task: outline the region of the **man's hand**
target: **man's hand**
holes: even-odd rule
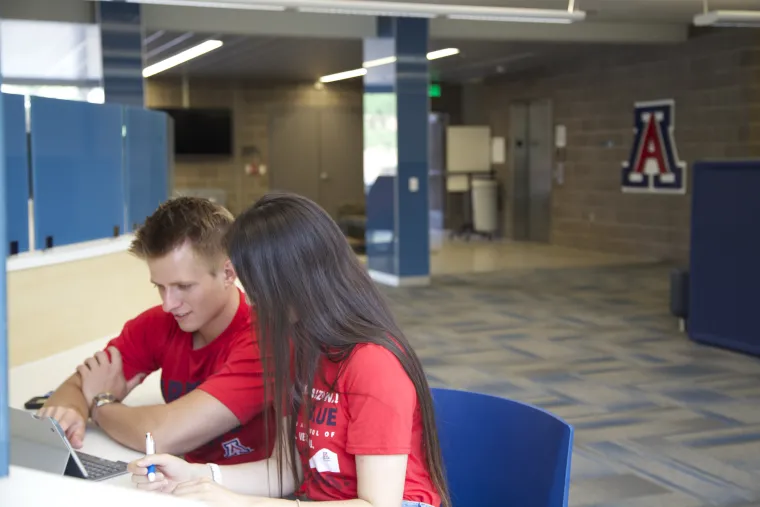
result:
[[[82,392],[89,408],[91,407],[94,397],[102,393],[108,392],[115,396],[117,400],[122,401],[142,380],[145,375],[137,375],[127,382],[124,376],[121,354],[117,348],[109,346],[110,359],[104,351],[100,351],[76,368],[81,378]]]
[[[85,435],[87,415],[80,413],[76,408],[64,406],[45,406],[38,411],[37,415],[41,417],[52,417],[58,422],[72,446],[76,449],[81,449]]]

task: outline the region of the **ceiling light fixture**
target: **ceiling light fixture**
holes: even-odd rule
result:
[[[718,10],[716,11],[706,11],[695,16],[693,22],[695,26],[732,27],[760,27],[760,11],[740,11]]]
[[[446,49],[437,50],[427,53],[426,57],[429,60],[433,60],[455,55],[460,53],[459,48],[444,48]],[[371,68],[394,63],[397,61],[397,57],[391,56],[368,61],[362,63],[363,68]]]
[[[173,56],[149,66],[143,69],[143,77],[149,77],[186,62],[216,49],[222,46],[223,42],[219,40],[208,40],[198,45],[192,47]]]
[[[703,12],[694,16],[693,23],[695,26],[730,27],[760,27],[760,11],[730,10],[718,10],[710,11],[709,6],[709,0],[702,0]]]
[[[362,69],[357,69],[338,73],[321,77],[318,81],[322,83],[327,83],[347,79],[354,78],[363,76],[367,74],[367,70],[364,68],[360,68]]]
[[[395,63],[398,57],[392,56],[367,61],[362,64],[363,68],[337,73],[319,78],[318,82],[325,83],[364,76],[367,74],[367,69],[380,66]],[[460,53],[459,48],[447,48],[430,52],[426,56],[428,60],[433,60],[455,55]]]
[[[364,62],[362,66],[365,68],[370,68],[390,64],[395,63],[398,59],[394,56],[386,57],[368,61]]]
[[[458,55],[461,51],[457,48],[446,48],[444,49],[438,50],[430,52],[426,55],[428,60],[433,60],[450,56]]]
[[[562,16],[552,17],[532,17],[526,16],[522,17],[512,16],[497,16],[475,15],[451,15],[447,16],[448,19],[457,20],[483,21],[504,22],[544,23],[559,24],[570,24],[576,21],[582,21],[585,16],[572,17],[561,11]],[[579,14],[577,12],[569,14]]]
[[[427,18],[446,17],[450,19],[458,19],[496,21],[527,22],[569,23],[585,20],[586,12],[574,10],[574,0],[569,0],[567,10],[456,5],[447,4],[441,5],[421,3],[366,0],[359,1],[353,0],[279,0],[283,4],[294,7],[301,12],[311,12],[376,16],[411,17]]]
[[[297,11],[304,13],[331,14],[348,15],[380,16],[387,17],[402,17],[425,18],[431,19],[436,17],[437,15],[431,13],[421,12],[390,11],[366,9],[347,7],[299,7]]]
[[[284,5],[275,5],[277,0],[267,3],[249,2],[245,0],[237,1],[232,1],[224,0],[220,1],[212,0],[126,0],[126,2],[159,5],[196,7],[207,8],[217,8],[236,9],[266,11],[281,12],[288,8]],[[104,0],[107,1],[117,1],[115,0]]]
[[[373,16],[431,18],[444,17],[454,20],[494,21],[544,23],[571,23],[584,20],[587,16],[584,11],[575,10],[575,0],[568,0],[568,6],[566,10],[555,9],[478,6],[445,4],[441,5],[413,2],[378,0],[126,0],[133,3],[157,4],[220,8],[282,11],[292,9],[304,13],[339,14]]]

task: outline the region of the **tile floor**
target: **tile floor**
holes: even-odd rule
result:
[[[755,358],[697,345],[677,331],[677,322],[668,313],[668,265],[613,262],[594,267],[586,262],[571,262],[570,267],[534,262],[489,273],[435,276],[431,287],[398,289],[384,288],[401,323],[424,362],[432,384],[462,388],[506,396],[539,405],[563,417],[576,428],[570,501],[572,507],[606,506],[625,507],[683,507],[760,505],[760,362]]]

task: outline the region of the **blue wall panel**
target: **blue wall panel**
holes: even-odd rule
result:
[[[8,410],[9,399],[8,386],[8,360],[6,278],[6,269],[0,269],[0,478],[6,477],[9,473],[10,447],[9,415]],[[6,159],[4,146],[5,138],[3,126],[5,118],[4,111],[5,100],[0,100],[0,189],[6,187]],[[0,190],[0,260],[7,257],[6,247],[7,243],[6,226],[6,192]]]
[[[757,324],[757,296],[760,289],[760,236],[756,233],[760,228],[760,200],[757,196],[760,188],[760,161],[739,162],[703,162],[695,164],[694,173],[690,257],[689,336],[697,341],[760,355],[760,335]]]
[[[28,156],[24,97],[20,95],[2,94],[3,105],[4,139],[6,178],[5,194],[6,202],[7,230],[7,246],[9,254],[24,252],[29,249],[29,224],[28,207],[29,191]]]
[[[168,175],[167,117],[165,113],[129,107],[125,107],[126,136],[125,141],[125,184],[127,189],[128,217],[127,227],[130,231],[144,222],[145,218],[154,212],[158,206],[168,198]]]
[[[36,246],[45,249],[47,238],[52,238],[53,246],[63,245],[113,236],[115,226],[123,233],[124,219],[124,191],[122,171],[122,106],[108,104],[100,105],[80,102],[31,97],[32,174],[33,178],[35,229]]]

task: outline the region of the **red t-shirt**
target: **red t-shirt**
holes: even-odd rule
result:
[[[315,501],[346,500],[357,498],[357,481],[355,455],[381,455],[408,454],[408,460],[403,500],[440,505],[440,498],[428,473],[423,445],[423,427],[420,410],[414,385],[395,356],[385,348],[374,344],[358,345],[344,365],[334,393],[327,392],[338,374],[341,365],[324,358],[315,380],[312,393],[313,413],[308,429],[310,436],[306,435],[306,422],[302,415],[297,419],[296,446],[309,451],[301,453],[304,477],[299,495]]]
[[[119,349],[123,358],[124,376],[128,380],[138,373],[148,374],[161,368],[161,387],[164,400],[169,403],[197,388],[216,398],[233,412],[240,422],[240,426],[186,454],[187,462],[212,462],[226,465],[261,460],[270,456],[272,444],[267,450],[265,435],[265,417],[270,417],[270,442],[274,441],[274,420],[271,410],[265,410],[263,371],[257,339],[253,330],[251,309],[241,291],[239,308],[229,326],[207,346],[193,350],[193,334],[182,331],[171,314],[164,312],[161,306],[153,307],[126,323],[120,335],[109,343]]]

